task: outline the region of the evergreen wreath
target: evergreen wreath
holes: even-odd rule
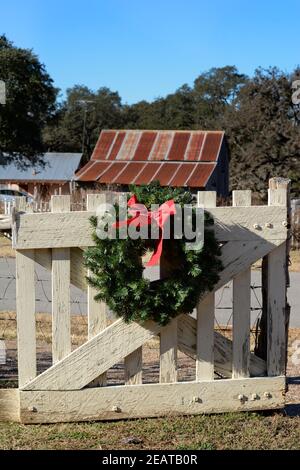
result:
[[[213,221],[209,214],[205,211],[204,228],[204,246],[198,250],[187,250],[185,238],[164,240],[162,257],[167,263],[168,273],[165,278],[155,281],[151,281],[143,277],[144,266],[141,259],[149,250],[154,249],[157,240],[145,240],[141,239],[133,240],[131,238],[119,239],[117,230],[117,239],[99,239],[96,233],[97,217],[91,217],[90,221],[93,227],[93,239],[96,245],[87,249],[84,254],[85,264],[90,271],[91,275],[87,277],[88,283],[98,292],[95,297],[95,301],[104,301],[113,312],[127,322],[134,321],[143,322],[150,319],[162,325],[166,325],[171,319],[182,313],[191,313],[199,300],[206,291],[212,290],[215,284],[219,279],[219,273],[222,269],[222,264],[219,258],[220,254],[220,246],[216,239],[212,229]],[[145,186],[131,186],[130,190],[135,194],[139,203],[145,205],[149,211],[152,204],[162,204],[172,198],[177,205],[192,204],[192,193],[177,188],[161,187],[157,181]],[[195,211],[193,211],[192,223],[195,227]],[[118,212],[118,205],[114,206]]]

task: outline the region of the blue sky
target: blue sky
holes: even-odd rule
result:
[[[236,65],[240,71],[251,75],[257,66],[275,65],[288,72],[300,63],[300,41],[299,30],[300,0],[159,0],[0,0],[0,34],[4,33],[19,47],[33,48],[47,68],[55,83],[62,91],[75,84],[84,84],[94,90],[104,85],[119,92],[124,102],[132,103],[144,99],[151,100],[174,91],[184,83],[192,84],[194,79],[203,71],[215,66]]]

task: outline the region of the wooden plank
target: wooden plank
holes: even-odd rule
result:
[[[71,352],[71,330],[70,307],[70,248],[53,248],[52,251],[52,360],[54,364],[62,359]],[[64,212],[70,210],[70,196],[52,196],[51,201],[51,210],[56,213]]]
[[[214,320],[215,298],[214,293],[210,293],[197,305],[197,333],[196,356],[196,381],[207,380],[214,380]]]
[[[19,249],[32,249],[64,247],[92,246],[94,243],[91,236],[92,230],[88,219],[95,213],[82,211],[59,214],[54,213],[22,214],[18,213],[14,222],[14,248]],[[243,207],[221,207],[211,208],[209,211],[215,220],[214,230],[219,241],[256,241],[286,239],[287,229],[283,224],[286,219],[286,211],[283,207],[253,206],[251,208]]]
[[[53,195],[51,198],[51,209],[52,213],[60,213],[69,212],[70,210],[70,195]]]
[[[222,248],[221,260],[224,268],[220,274],[220,278],[218,282],[214,287],[214,291],[218,290],[230,281],[234,277],[248,268],[258,260],[270,252],[282,243],[282,240],[274,240],[271,242],[266,241],[250,242],[239,242],[235,241],[226,243]]]
[[[41,374],[23,388],[27,390],[65,390],[78,389],[82,388],[141,346],[148,340],[159,333],[161,328],[158,324],[150,321],[142,325],[134,322],[129,324],[124,323],[123,319],[119,319],[104,330],[73,351],[73,352]]]
[[[232,341],[215,330],[214,335],[214,359],[215,371],[223,377],[232,377]],[[188,315],[181,315],[178,319],[178,349],[193,359],[196,359],[196,335],[197,323],[195,319]],[[254,377],[266,375],[266,362],[252,353],[250,355],[250,376],[254,376]]]
[[[206,208],[212,208],[216,207],[216,191],[198,191],[197,196],[197,205],[199,206],[203,206]]]
[[[96,334],[105,329],[108,324],[107,312],[107,308],[105,302],[96,302],[94,298],[97,293],[96,289],[88,285],[87,293],[88,305],[88,337],[89,339],[95,336]],[[98,205],[105,203],[106,199],[105,194],[87,194],[87,211],[96,211]],[[106,377],[106,372],[98,377],[89,384],[90,387],[105,386],[107,382]],[[91,271],[87,271],[87,276],[91,275]]]
[[[288,198],[288,193],[287,188],[278,188],[274,189],[270,188],[268,190],[268,205],[271,206],[287,206]]]
[[[196,381],[207,380],[214,380],[214,331],[215,299],[214,292],[207,294],[197,305],[197,334],[196,342],[197,340],[196,349]],[[201,191],[203,192],[198,192],[197,199],[198,206],[202,205],[206,208],[212,208],[216,207],[216,191]]]
[[[16,299],[17,321],[18,364],[19,387],[21,387],[36,377],[36,336],[35,313],[35,273],[34,250],[26,250],[26,252],[16,251]]]
[[[284,407],[285,378],[280,376],[275,378],[263,378],[228,380],[229,379],[203,382],[184,382],[172,384],[145,384],[133,386],[117,386],[88,389],[77,391],[20,391],[21,407],[21,422],[26,423],[43,423],[108,420],[178,415],[192,415],[206,413],[212,413],[277,409]]]
[[[268,334],[267,363],[268,375],[271,376],[281,375],[285,373],[286,351],[286,337],[285,333],[286,321],[286,265],[286,243],[273,250],[268,256],[268,299],[267,320]]]
[[[289,243],[285,242],[264,257],[262,267],[262,284],[263,310],[259,325],[260,329],[256,350],[257,355],[267,360],[268,366],[268,375],[274,375],[285,372],[287,353],[287,343],[289,316],[290,307],[287,302],[286,294],[286,290],[288,283],[288,272],[287,263],[289,248]],[[290,210],[290,200],[289,196],[290,186],[290,180],[279,178],[273,178],[269,181],[268,202],[273,209],[281,204],[286,213],[286,219],[288,219]],[[273,269],[277,269],[276,273]]]
[[[160,335],[160,383],[170,383],[178,381],[177,380],[177,318],[175,318],[166,326],[162,328]]]
[[[135,351],[128,355],[124,360],[124,364],[125,382],[128,385],[134,385],[142,383],[142,346]]]
[[[236,378],[249,377],[250,352],[250,330],[251,296],[251,267],[249,267],[237,276],[233,278],[233,354],[232,377]],[[233,206],[251,206],[251,190],[238,190],[233,192]]]
[[[20,422],[20,408],[19,389],[0,389],[0,422]]]
[[[249,267],[247,270],[237,276],[233,281],[233,356],[232,377],[236,378],[249,377],[250,352],[250,319],[251,297],[251,270]]]
[[[232,192],[232,205],[235,207],[240,206],[251,206],[251,190],[235,190],[233,191]]]
[[[83,250],[79,248],[70,248],[70,280],[71,284],[77,287],[82,290],[87,290],[86,271],[83,262]],[[35,254],[35,258],[36,262],[45,268],[51,271],[52,269],[52,251],[49,247],[49,249],[42,249],[36,250]]]

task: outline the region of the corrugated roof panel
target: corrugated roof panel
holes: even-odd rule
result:
[[[159,133],[158,137],[149,156],[149,160],[159,160],[161,161],[165,159],[172,143],[174,132],[170,131],[164,131]]]
[[[97,178],[100,183],[112,183],[113,181],[119,174],[124,168],[127,164],[127,162],[113,162],[109,168],[99,177],[101,178]]]
[[[86,169],[87,164],[84,168],[86,170],[80,177],[80,181],[88,182],[89,181],[97,181],[103,172],[107,170],[112,163],[113,162],[105,161],[98,161],[96,162],[90,162],[91,164],[88,169],[87,167]]]
[[[173,175],[173,177],[169,183],[169,186],[174,186],[179,187],[184,186],[189,177],[190,177],[196,166],[196,164],[191,163],[187,163],[185,164],[181,164],[176,174]]]
[[[192,133],[191,137],[186,154],[185,158],[189,161],[195,161],[199,160],[205,134],[204,132],[199,132],[195,133]]]
[[[185,186],[196,187],[203,187],[207,184],[208,180],[212,173],[216,165],[214,164],[202,164],[198,163],[195,170],[187,181]]]
[[[158,170],[162,164],[163,163],[158,162],[154,162],[152,163],[146,163],[145,167],[144,168],[135,180],[134,183],[138,185],[143,184],[147,184],[151,182],[155,177]]]
[[[163,163],[155,177],[155,180],[159,180],[160,184],[163,186],[168,186],[170,181],[172,178],[174,174],[178,169],[180,165],[179,163]]]
[[[129,162],[122,172],[113,180],[114,183],[123,184],[132,184],[137,176],[143,169],[145,167],[146,163],[138,162]]]
[[[157,136],[157,132],[151,132],[143,131],[141,137],[136,150],[133,157],[133,160],[140,161],[144,161],[148,159],[149,155],[154,143]]]
[[[141,132],[135,131],[131,132],[127,132],[126,137],[122,146],[116,158],[118,160],[131,160],[136,149],[139,140],[141,135]]]
[[[122,132],[118,132],[118,134],[112,147],[112,148],[109,153],[107,159],[111,160],[115,160],[124,140],[126,133],[125,131],[120,131]]]
[[[223,133],[219,132],[207,132],[206,138],[202,149],[201,154],[200,160],[203,161],[217,161],[218,155],[219,155],[220,145],[223,137]]]
[[[184,160],[184,158],[187,147],[190,137],[191,134],[188,132],[175,132],[175,133],[171,147],[167,156],[167,160]]]
[[[116,131],[102,131],[92,155],[91,160],[105,160],[113,142],[116,135]]]
[[[0,164],[0,180],[5,181],[70,181],[74,178],[76,170],[78,169],[82,155],[81,153],[59,153],[49,152],[42,155],[44,164],[43,166],[39,165],[32,166],[28,161],[29,167],[21,168],[12,162],[5,164]],[[26,158],[24,156],[24,162],[26,162]]]

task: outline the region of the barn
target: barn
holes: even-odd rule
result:
[[[92,186],[101,188],[126,190],[130,184],[148,184],[152,181],[159,180],[162,186],[185,187],[194,192],[201,190],[215,190],[219,196],[226,197],[228,193],[229,153],[225,135],[223,131],[204,131],[196,130],[192,131],[158,130],[102,130],[90,160],[76,175],[75,180],[80,184],[88,188]]]
[[[60,153],[48,152],[43,155],[43,165],[29,165],[24,167],[20,167],[14,161],[5,164],[2,160],[0,166],[0,188],[6,188],[14,190],[22,190],[27,192],[34,197],[35,201],[48,201],[53,194],[70,194],[72,182],[76,171],[79,168],[82,155],[81,153]]]

